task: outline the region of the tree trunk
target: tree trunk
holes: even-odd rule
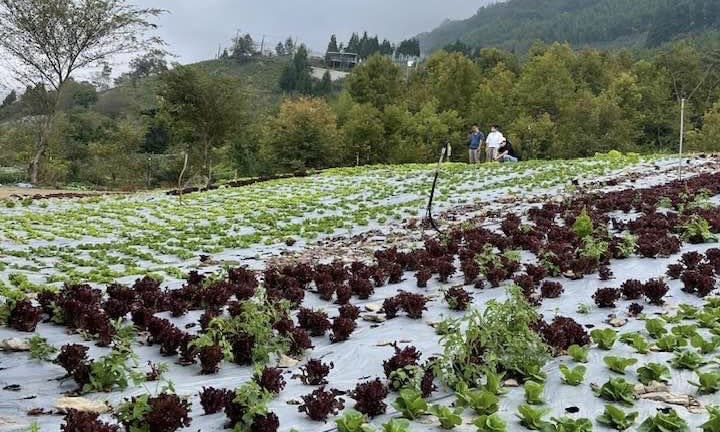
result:
[[[207,182],[206,187],[209,188],[212,183],[212,165],[211,165],[209,152],[211,145],[211,140],[206,138],[204,145],[204,164],[205,172],[207,172]]]
[[[184,156],[184,160],[183,167],[180,173],[178,180],[178,194],[179,204],[182,205],[183,185],[182,181],[184,175],[187,168],[188,160],[188,152],[185,152]]]
[[[40,163],[47,149],[47,143],[53,116],[49,114],[39,125],[39,132],[35,149],[35,153],[29,165],[30,183],[37,186],[38,180]]]

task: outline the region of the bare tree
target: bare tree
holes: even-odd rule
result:
[[[6,66],[17,80],[34,87],[41,86],[47,88],[48,108],[41,118],[33,157],[29,166],[29,172],[32,183],[37,183],[39,166],[47,148],[49,132],[57,112],[58,96],[68,80],[77,70],[97,65],[116,55],[141,51],[163,44],[158,37],[147,36],[147,32],[157,27],[148,20],[164,12],[160,9],[138,8],[122,0],[0,0],[0,51],[7,56]]]

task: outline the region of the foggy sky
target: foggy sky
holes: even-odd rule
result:
[[[259,42],[265,34],[266,46],[272,47],[290,35],[309,46],[312,51],[325,52],[330,34],[337,33],[339,41],[347,41],[353,31],[361,32],[366,29],[370,34],[396,42],[419,33],[432,30],[447,18],[454,19],[469,17],[490,0],[134,0],[137,6],[167,9],[168,13],[156,20],[160,26],[158,33],[168,44],[168,49],[179,57],[174,60],[187,63],[214,58],[219,46],[227,47],[237,31],[248,32]]]

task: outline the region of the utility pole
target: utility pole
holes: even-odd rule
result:
[[[682,171],[683,163],[682,159],[684,139],[684,115],[686,98],[681,98],[681,110],[680,129],[679,152],[679,164],[678,171],[679,179],[682,180]]]

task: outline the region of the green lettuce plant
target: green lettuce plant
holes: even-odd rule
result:
[[[605,405],[605,411],[597,419],[598,422],[611,428],[620,431],[628,430],[635,422],[640,413],[634,412],[625,413],[623,410],[612,405]]]
[[[559,369],[562,375],[562,379],[564,383],[573,386],[577,386],[582,384],[587,369],[584,365],[579,365],[571,369],[571,368],[564,364],[560,364]]]

